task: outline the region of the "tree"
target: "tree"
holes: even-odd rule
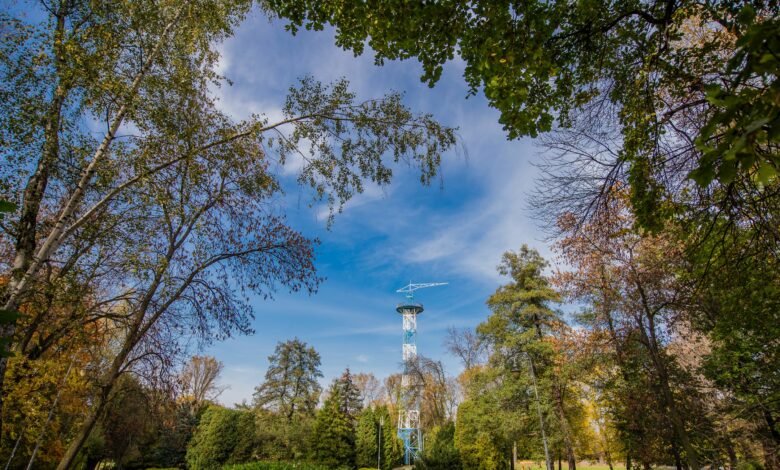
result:
[[[458,358],[467,370],[482,363],[484,359],[485,347],[481,342],[477,334],[472,330],[467,328],[457,329],[449,326],[444,343],[447,350]]]
[[[539,387],[548,398],[552,406],[570,469],[576,469],[575,444],[571,418],[567,412],[567,389],[571,386],[555,367],[557,356],[553,338],[567,328],[560,312],[553,310],[550,304],[560,302],[561,298],[542,273],[548,264],[538,253],[524,245],[519,252],[506,252],[498,269],[501,274],[510,276],[511,281],[498,289],[487,301],[492,313],[486,322],[478,326],[478,331],[497,351],[496,358],[509,363],[511,368],[517,368],[517,363],[528,360],[533,388]]]
[[[87,454],[87,460],[97,462],[107,459],[114,461],[119,468],[132,463],[142,461],[144,457],[142,453],[145,445],[153,439],[156,430],[155,421],[160,418],[154,414],[154,407],[147,392],[137,378],[130,375],[124,375],[120,379],[102,417],[96,427],[91,438],[97,438],[101,444],[99,453],[92,451]]]
[[[421,400],[420,415],[422,429],[431,429],[444,424],[454,417],[457,397],[454,380],[447,376],[442,363],[420,355],[413,360],[407,361],[408,375],[412,378],[412,382],[417,386]]]
[[[292,421],[288,421],[286,416],[261,408],[255,410],[257,426],[257,441],[256,456],[261,459],[291,461],[299,461],[308,459],[311,455],[312,434],[315,416],[298,413]]]
[[[657,390],[669,427],[674,433],[673,446],[679,446],[691,468],[700,468],[699,455],[687,421],[698,413],[685,413],[685,408],[693,404],[694,390],[681,394],[675,393],[675,387],[693,381],[689,378],[678,381],[674,378],[681,372],[674,358],[667,353],[668,331],[681,320],[681,301],[690,287],[675,274],[675,266],[682,262],[681,244],[677,243],[670,234],[644,236],[631,230],[633,223],[631,214],[625,210],[615,210],[620,216],[600,217],[581,229],[570,232],[570,236],[562,240],[560,247],[565,259],[577,270],[563,275],[561,280],[568,285],[573,298],[592,299],[595,309],[590,319],[593,325],[603,329],[615,350],[615,358],[623,374],[622,381],[629,387],[641,390],[643,381]],[[618,194],[614,203],[627,207],[627,196]],[[571,217],[560,220],[570,231],[573,222]],[[621,414],[630,421],[634,410],[626,409]],[[652,402],[642,405],[649,409],[653,408]],[[629,399],[628,404],[637,404],[637,400]],[[641,371],[645,366],[650,373]]]
[[[380,425],[376,415],[373,409],[367,407],[362,410],[358,416],[355,431],[355,446],[356,464],[357,468],[374,468],[377,463],[379,440],[378,430]]]
[[[254,440],[255,432],[254,417],[251,412],[225,409],[217,406],[211,406],[204,413],[192,440],[188,446],[186,458],[188,468],[195,470],[209,470],[221,468],[224,464],[242,463],[248,460],[254,447]]]
[[[381,184],[389,183],[393,171],[381,160],[405,161],[420,165],[423,182],[435,174],[442,152],[454,144],[454,132],[425,115],[414,115],[403,105],[400,94],[390,94],[385,99],[357,102],[344,80],[329,87],[307,78],[289,94],[282,121],[273,124],[260,115],[238,124],[216,110],[208,88],[223,81],[214,68],[219,55],[213,45],[229,35],[251,6],[251,2],[237,1],[217,7],[209,0],[170,5],[157,2],[97,4],[65,0],[41,7],[40,15],[9,16],[0,55],[3,87],[0,128],[9,164],[0,175],[2,188],[19,201],[17,216],[3,228],[3,243],[12,247],[2,265],[10,278],[2,297],[2,311],[14,312],[35,301],[52,286],[64,286],[72,275],[91,275],[86,294],[98,297],[90,309],[56,316],[57,309],[42,309],[19,330],[15,321],[0,324],[0,337],[19,350],[45,326],[54,326],[47,349],[97,319],[119,320],[126,341],[100,380],[108,389],[134,359],[158,353],[145,350],[170,331],[184,328],[206,337],[231,334],[235,327],[247,333],[246,310],[236,291],[215,288],[228,278],[265,296],[277,281],[294,290],[315,286],[307,240],[291,231],[260,202],[279,189],[270,169],[269,160],[282,161],[301,150],[306,155],[299,182],[313,187],[315,200],[326,199],[333,211],[362,189],[366,178]],[[90,413],[65,456],[63,467],[71,463],[96,419]],[[106,134],[97,140],[83,122],[105,124]],[[267,254],[265,267],[249,274],[246,269],[258,268],[260,252]],[[296,252],[295,259],[270,253],[276,251]],[[55,291],[54,300],[61,305],[72,305]],[[107,397],[100,395],[94,410],[99,413]],[[0,358],[0,381],[4,376],[6,358]],[[250,226],[263,228],[247,238]]]
[[[315,461],[327,467],[342,467],[355,468],[355,438],[354,429],[351,418],[340,409],[343,399],[338,388],[332,387],[329,395],[322,408],[318,411],[312,435],[312,456]]]
[[[192,357],[182,370],[179,380],[181,381],[184,395],[192,401],[196,408],[203,404],[206,400],[213,401],[224,391],[224,387],[220,387],[217,383],[221,372],[223,368],[223,364],[212,356],[195,356]]]
[[[393,408],[386,406],[378,406],[375,410],[375,415],[381,427],[382,447],[381,464],[382,470],[391,470],[403,464],[404,460],[404,453],[403,442],[398,438],[397,431],[397,413],[390,413]]]
[[[353,375],[353,382],[360,392],[360,395],[362,402],[364,408],[376,404],[375,402],[381,399],[381,385],[378,379],[371,373],[359,373]]]
[[[339,406],[341,412],[348,416],[354,422],[360,412],[363,408],[363,401],[361,397],[361,392],[354,382],[353,377],[350,371],[348,367],[343,374],[339,378],[335,379],[330,390],[337,390],[341,399]]]
[[[255,406],[266,408],[281,413],[289,423],[296,414],[312,415],[319,399],[321,388],[317,379],[323,376],[319,369],[320,363],[320,357],[316,350],[296,338],[288,341],[278,343],[273,354],[268,358],[269,366],[265,376],[265,380],[255,391]]]
[[[464,468],[479,470],[504,470],[509,467],[508,463],[511,459],[511,453],[501,425],[502,421],[506,422],[495,401],[484,396],[480,399],[472,401],[467,399],[458,407],[458,415],[457,424],[454,440],[455,446],[458,450],[460,459]]]
[[[429,443],[423,453],[422,458],[415,463],[415,467],[421,470],[460,470],[462,467],[458,451],[455,446],[455,422],[448,422],[442,426],[434,429],[429,433],[428,438]]]
[[[491,105],[500,111],[500,120],[510,138],[549,132],[557,117],[559,127],[567,128],[573,115],[592,104],[590,119],[599,119],[602,111],[614,113],[615,130],[621,135],[619,150],[612,161],[625,163],[631,186],[631,200],[641,226],[656,229],[666,216],[661,201],[666,188],[676,190],[676,182],[691,176],[703,189],[716,179],[727,186],[738,175],[755,175],[765,183],[777,178],[778,119],[777,32],[780,27],[776,5],[770,2],[718,3],[703,4],[690,1],[572,3],[564,1],[497,4],[489,1],[384,4],[356,3],[345,7],[339,1],[268,0],[268,8],[289,21],[287,28],[294,33],[301,27],[318,30],[329,24],[336,28],[336,44],[361,55],[368,43],[380,65],[385,59],[417,58],[423,66],[422,80],[433,86],[440,78],[443,65],[457,54],[466,64],[464,76],[472,94],[481,89]],[[670,168],[681,176],[673,182],[663,179],[661,172]],[[697,128],[690,136],[679,130],[693,124]]]

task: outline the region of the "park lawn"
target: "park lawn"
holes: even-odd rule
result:
[[[536,462],[534,461],[524,460],[522,461],[516,461],[515,470],[545,470],[544,462]],[[587,465],[578,463],[576,468],[579,470],[609,470],[609,466],[606,464],[591,464]],[[624,467],[619,464],[613,464],[613,469],[618,470],[622,470]],[[561,470],[562,469],[568,470],[568,465],[566,462],[562,462]],[[555,467],[557,470],[557,461]]]
[[[302,462],[283,462],[261,461],[256,461],[242,464],[235,464],[223,466],[221,470],[340,470],[335,468],[325,467],[320,465]]]

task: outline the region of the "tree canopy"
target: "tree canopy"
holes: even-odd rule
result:
[[[557,127],[570,127],[584,111],[592,119],[610,118],[621,141],[616,157],[627,164],[632,187],[632,201],[641,224],[657,230],[664,192],[672,188],[658,173],[672,167],[684,177],[691,176],[699,185],[706,186],[715,180],[725,185],[746,174],[764,183],[776,180],[778,169],[778,142],[780,138],[778,60],[780,22],[776,2],[756,1],[747,2],[639,1],[596,2],[540,1],[353,2],[300,0],[267,0],[266,7],[289,22],[287,27],[294,33],[301,27],[318,30],[329,24],[336,28],[336,45],[362,55],[367,45],[380,65],[386,60],[416,58],[423,67],[422,80],[433,86],[441,76],[443,66],[457,55],[465,62],[464,77],[472,93],[483,91],[490,104],[501,112],[500,120],[510,139],[548,132]],[[608,116],[606,103],[614,105],[618,112]]]

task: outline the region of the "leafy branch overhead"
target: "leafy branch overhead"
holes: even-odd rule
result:
[[[676,191],[689,176],[703,189],[713,182],[726,186],[736,178],[754,178],[764,185],[776,181],[780,160],[778,153],[780,134],[777,79],[780,23],[776,2],[698,2],[683,0],[592,2],[549,1],[501,2],[486,0],[442,2],[344,2],[336,0],[266,0],[265,7],[287,21],[287,27],[293,34],[301,28],[319,30],[330,24],[336,29],[335,44],[361,55],[368,45],[379,65],[385,60],[417,59],[423,68],[422,80],[432,86],[440,79],[444,66],[458,55],[465,62],[464,77],[473,94],[482,91],[490,104],[500,112],[500,120],[510,140],[570,128],[582,114],[592,121],[613,120],[616,132],[621,135],[616,164],[627,164],[632,203],[641,226],[655,230],[669,213],[664,204],[668,191]],[[668,173],[678,173],[671,182]]]
[[[298,159],[303,163],[297,180],[315,189],[318,198],[327,198],[333,216],[334,207],[339,210],[356,193],[362,193],[366,179],[382,186],[390,183],[393,173],[390,163],[402,162],[420,168],[420,182],[427,185],[437,173],[443,153],[452,148],[456,142],[455,129],[441,124],[429,114],[416,114],[403,104],[401,93],[393,92],[381,98],[359,102],[349,88],[347,79],[342,79],[330,85],[324,85],[310,77],[304,77],[297,87],[291,87],[283,109],[285,118],[293,124],[293,131],[286,133],[276,127],[278,136],[276,147],[283,163]]]

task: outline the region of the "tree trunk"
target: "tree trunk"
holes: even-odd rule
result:
[[[37,225],[40,208],[48,183],[51,170],[58,159],[60,149],[59,134],[62,117],[62,107],[69,90],[59,81],[54,89],[52,99],[45,119],[44,130],[44,142],[41,156],[35,171],[31,176],[24,190],[20,217],[17,228],[14,260],[11,277],[8,283],[8,292],[13,292],[25,274],[31,263],[37,244]],[[59,49],[64,42],[65,13],[61,5],[57,15],[54,39],[55,70],[59,74],[62,64],[62,53]],[[2,429],[2,417],[4,390],[4,381],[8,358],[0,355],[0,429]],[[15,333],[15,322],[0,325],[0,338],[11,338]],[[18,307],[18,299],[3,299],[3,310],[15,311]],[[0,432],[0,442],[3,437]]]
[[[565,412],[563,404],[563,395],[559,385],[557,384],[553,386],[554,399],[560,422],[569,470],[576,470],[576,458],[573,447],[571,436],[570,427]],[[561,470],[560,467],[560,453],[559,456],[559,470]]]
[[[642,284],[637,280],[635,284],[640,295],[644,312],[637,313],[637,321],[639,329],[658,375],[659,384],[673,429],[683,448],[691,470],[700,470],[697,453],[693,447],[681,416],[678,410],[670,387],[668,370],[657,340],[655,326],[655,313],[650,307]],[[642,316],[647,320],[647,326],[642,320]]]
[[[632,467],[631,456],[630,452],[627,452],[626,455],[626,464],[625,466],[626,470],[632,470]]]
[[[46,138],[44,152],[35,173],[29,182],[25,192],[21,218],[13,269],[13,274],[8,284],[8,296],[3,301],[3,310],[18,310],[22,298],[40,267],[62,243],[62,235],[66,229],[65,224],[73,215],[97,169],[98,164],[102,162],[140,87],[142,79],[146,76],[169,34],[186,10],[187,2],[182,2],[175,16],[165,27],[155,45],[134,78],[125,101],[119,108],[103,140],[84,170],[76,187],[69,196],[52,229],[39,249],[35,250],[37,243],[35,230],[38,212],[45,190],[53,160],[48,159],[57,156],[59,151],[59,129],[61,122],[61,111],[67,92],[65,87],[61,82],[55,90],[51,109],[57,109],[57,114],[49,117],[45,126]],[[64,44],[63,37],[67,12],[63,8],[58,11],[55,35],[55,65],[59,66],[61,58],[65,56],[58,49],[57,44]],[[4,390],[4,381],[8,358],[0,355],[0,429],[2,429],[2,414]],[[0,326],[0,337],[11,338],[15,333],[15,323]],[[2,439],[0,432],[0,444]]]
[[[733,444],[731,440],[728,436],[725,436],[724,443],[725,448],[729,459],[729,466],[730,470],[735,470],[737,466],[737,456]]]
[[[110,389],[104,386],[96,401],[90,408],[85,420],[57,466],[57,470],[66,470],[70,468],[74,461],[78,453],[91,432],[100,414],[105,407]]]
[[[673,440],[672,445],[672,450],[675,462],[675,464],[676,470],[683,470],[679,450],[677,444]]]

